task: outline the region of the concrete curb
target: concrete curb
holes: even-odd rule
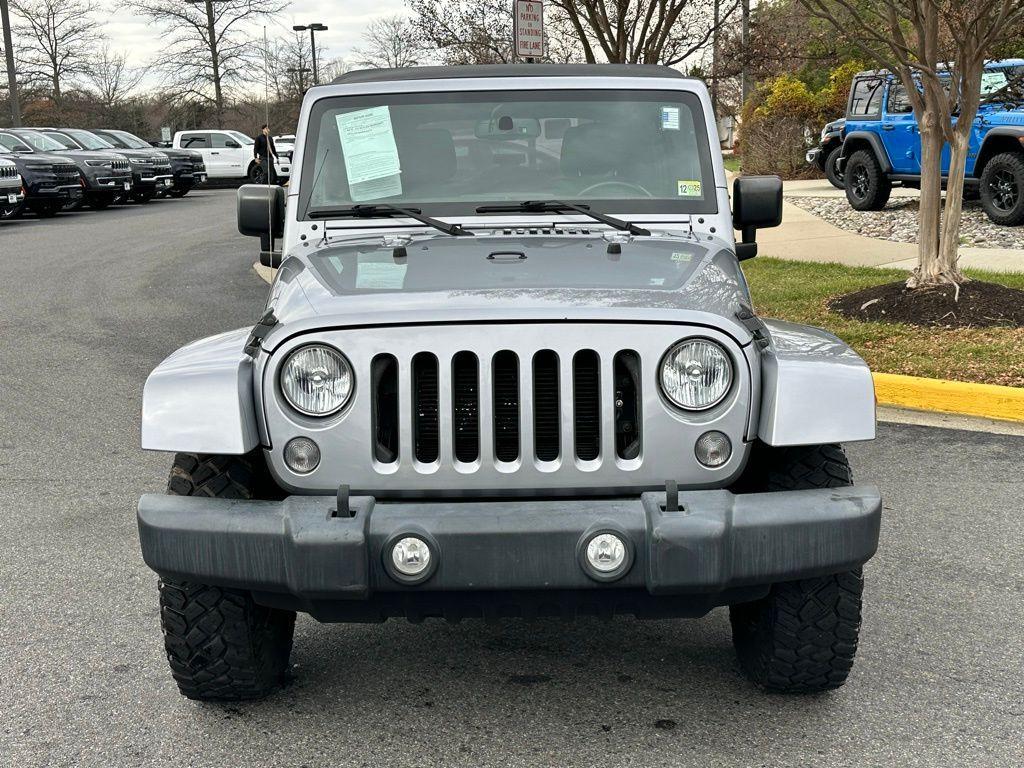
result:
[[[273,268],[264,266],[259,262],[254,262],[253,267],[259,277],[267,283],[271,285],[276,274],[277,270]]]
[[[873,373],[878,404],[928,411],[966,415],[1006,421],[1024,422],[1024,388],[1020,388],[934,379],[882,373]]]

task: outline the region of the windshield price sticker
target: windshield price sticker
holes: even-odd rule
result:
[[[667,130],[680,131],[680,111],[678,107],[663,106],[661,109],[661,128],[663,131]]]
[[[400,173],[399,157],[388,106],[382,106],[336,115],[336,122],[343,151],[348,180],[350,185],[396,175]]]
[[[702,182],[699,180],[677,180],[677,195],[683,197],[702,197]]]

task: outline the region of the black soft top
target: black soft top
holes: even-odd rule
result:
[[[333,84],[344,84],[434,79],[471,78],[566,77],[642,77],[663,78],[667,77],[687,79],[680,71],[665,66],[640,64],[495,64],[489,65],[428,66],[391,69],[368,69],[351,71],[335,79]]]

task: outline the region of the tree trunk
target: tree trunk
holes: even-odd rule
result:
[[[971,122],[964,126],[956,126],[951,147],[951,156],[944,209],[943,224],[938,261],[936,265],[936,274],[929,276],[929,283],[962,283],[964,279],[958,267],[959,234],[962,211],[965,174],[965,165],[968,155]]]
[[[908,280],[908,288],[931,281],[932,277],[938,273],[942,197],[941,186],[941,154],[944,143],[944,138],[934,113],[927,112],[920,118],[921,152],[921,182],[918,239],[918,266]]]

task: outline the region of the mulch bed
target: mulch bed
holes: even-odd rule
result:
[[[918,326],[952,328],[1007,326],[1024,328],[1024,291],[988,282],[970,280],[960,285],[958,298],[956,287],[949,285],[908,290],[902,281],[875,286],[830,300],[828,308],[847,317],[859,320],[909,324]]]

